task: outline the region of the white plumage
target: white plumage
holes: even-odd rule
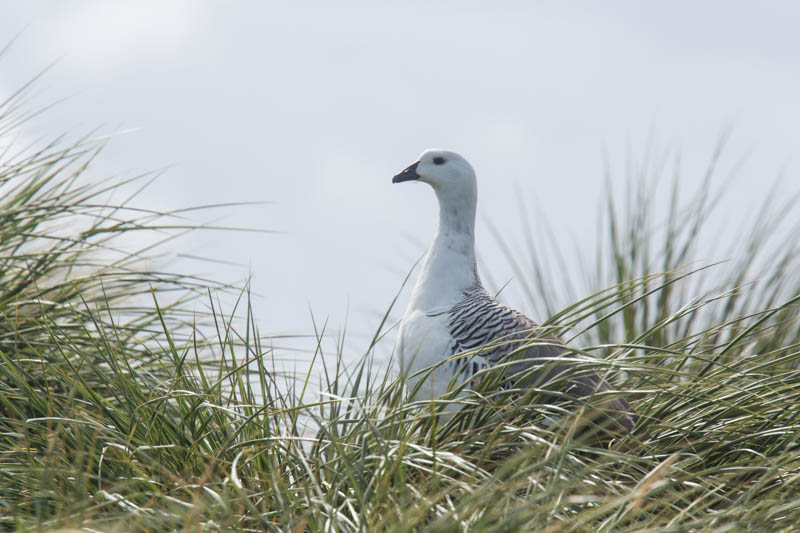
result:
[[[505,341],[478,353],[469,360],[439,365],[420,386],[417,393],[417,399],[434,399],[441,396],[458,372],[466,380],[481,369],[498,363],[529,337],[536,323],[526,316],[500,303],[483,289],[477,270],[474,231],[477,200],[477,180],[473,168],[460,154],[444,150],[426,150],[418,160],[393,178],[394,183],[416,180],[429,184],[435,191],[439,204],[439,225],[434,241],[425,257],[406,312],[400,326],[397,349],[400,371],[412,388],[423,375],[418,371],[432,366],[454,354],[477,349],[499,339]],[[511,366],[510,372],[530,371],[541,365],[541,360],[556,358],[564,352],[555,338],[555,344],[538,344],[527,349],[523,360]],[[566,393],[578,399],[612,390],[599,376],[582,373],[569,381]],[[604,411],[627,431],[635,424],[635,416],[625,399],[616,398],[601,405]],[[546,375],[528,376],[521,386],[529,385],[560,373],[569,373],[569,363],[549,365]]]

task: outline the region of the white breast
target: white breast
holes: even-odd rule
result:
[[[415,396],[416,400],[425,400],[436,399],[444,393],[453,377],[452,365],[440,364],[430,375],[424,370],[439,363],[449,355],[453,342],[447,327],[447,312],[432,317],[420,309],[409,309],[402,322],[399,334],[399,365],[410,391],[414,388],[419,380],[424,378],[425,380]]]

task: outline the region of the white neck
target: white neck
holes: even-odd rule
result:
[[[433,243],[426,255],[415,287],[411,297],[410,307],[423,310],[434,310],[454,304],[461,299],[463,291],[479,283],[475,253],[475,242],[474,233],[476,209],[476,194],[471,191],[467,194],[448,194],[435,187],[439,205],[439,227]]]

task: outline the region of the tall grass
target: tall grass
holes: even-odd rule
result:
[[[489,371],[476,389],[457,398],[464,407],[454,415],[441,416],[457,393],[434,404],[410,402],[392,374],[374,369],[371,356],[380,343],[393,342],[389,314],[376,321],[374,338],[363,354],[321,354],[322,336],[313,360],[325,384],[321,393],[311,375],[288,378],[277,372],[272,347],[259,332],[246,289],[232,310],[219,309],[210,281],[145,269],[146,252],[124,250],[131,231],[166,231],[187,226],[170,215],[135,210],[125,201],[110,206],[107,192],[129,188],[130,183],[82,184],[82,175],[100,146],[86,142],[4,152],[0,164],[0,428],[0,519],[3,529],[23,531],[78,527],[94,531],[664,531],[791,530],[800,520],[800,389],[796,242],[765,248],[772,218],[791,206],[768,201],[744,244],[734,249],[724,275],[695,262],[710,208],[717,201],[706,185],[685,205],[675,193],[664,220],[658,218],[647,181],[633,181],[631,199],[623,209],[609,196],[598,259],[585,265],[589,289],[562,310],[553,302],[558,279],[540,262],[542,241],[530,237],[528,249],[507,247],[535,301],[553,305],[549,325],[571,340],[577,367],[603,372],[632,398],[641,419],[632,433],[602,445],[582,437],[582,405],[548,403],[537,390],[517,398],[496,387],[502,375]],[[0,132],[14,125],[13,100],[0,109]],[[199,297],[210,311],[194,311]]]

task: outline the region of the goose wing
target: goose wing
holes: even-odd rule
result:
[[[466,362],[455,360],[454,364],[460,366],[465,377],[469,378],[483,368],[491,367],[503,361],[524,343],[529,344],[533,339],[542,341],[526,348],[509,367],[509,375],[525,376],[520,386],[531,387],[543,385],[558,375],[566,376],[567,389],[562,392],[579,399],[585,399],[601,393],[613,391],[612,387],[597,374],[574,371],[574,363],[566,361],[562,364],[547,364],[540,373],[534,370],[565,354],[567,350],[558,338],[550,337],[536,339],[538,324],[525,315],[501,303],[485,291],[481,285],[464,292],[464,298],[448,311],[448,326],[453,342],[450,355],[483,348],[471,359]],[[631,430],[638,418],[625,398],[615,397],[592,404],[601,413],[599,417],[603,423],[610,422],[619,429]]]

